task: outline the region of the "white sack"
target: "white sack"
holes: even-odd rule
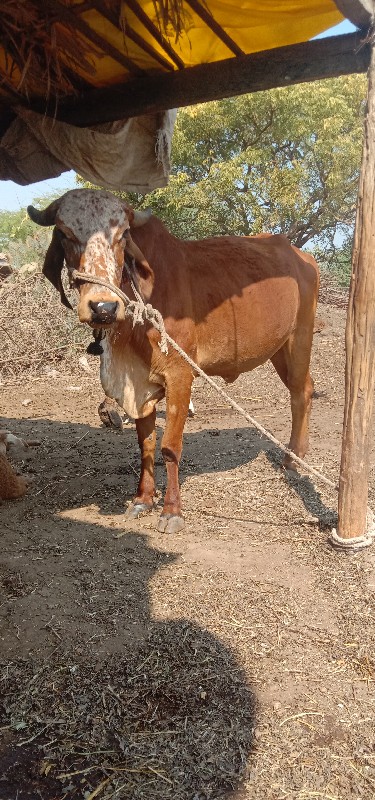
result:
[[[71,168],[92,183],[108,189],[145,193],[167,185],[170,168],[170,153],[173,130],[177,112],[173,110],[151,115],[145,115],[89,128],[81,128],[49,118],[32,111],[18,107],[17,116],[0,141],[0,180],[13,180],[21,186],[57,176]]]

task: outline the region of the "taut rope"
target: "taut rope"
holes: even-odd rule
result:
[[[132,289],[137,299],[133,301],[121,290],[109,282],[85,272],[73,270],[71,274],[73,279],[100,285],[108,289],[119,296],[125,304],[126,313],[133,317],[133,325],[149,321],[159,332],[161,336],[160,346],[163,353],[168,353],[168,342],[192,368],[198,374],[236,411],[241,415],[263,435],[267,438],[301,467],[320,481],[338,491],[339,486],[295,454],[268,431],[244,409],[229,396],[211,377],[207,375],[169,335],[165,330],[164,322],[161,314],[149,304],[145,304],[128,273]]]

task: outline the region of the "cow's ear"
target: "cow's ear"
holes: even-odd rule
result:
[[[144,300],[148,302],[152,294],[154,283],[154,272],[142,252],[133,240],[129,233],[127,233],[126,240],[126,252],[130,257],[129,262],[134,262],[129,264],[132,272],[132,276],[135,282],[137,288]]]
[[[132,219],[129,218],[130,225],[135,228],[140,227],[147,223],[152,216],[152,212],[150,208],[138,210],[131,209]]]
[[[61,301],[68,309],[73,309],[66,296],[63,288],[61,275],[64,264],[64,252],[61,240],[61,235],[57,228],[54,228],[51,241],[46,254],[42,272],[57,290],[60,294]]]
[[[129,222],[131,228],[137,228],[142,226],[146,224],[152,216],[152,212],[150,208],[144,209],[136,210],[131,207],[124,204],[125,211],[128,218]]]

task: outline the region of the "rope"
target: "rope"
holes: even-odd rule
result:
[[[330,543],[337,549],[349,552],[357,551],[371,546],[374,542],[375,534],[370,531],[365,531],[364,535],[360,537],[344,538],[339,536],[335,528],[333,528],[328,537]]]
[[[348,552],[358,551],[372,545],[375,539],[375,522],[374,515],[371,509],[367,507],[366,524],[366,529],[363,536],[348,538],[341,537],[337,532],[335,528],[333,528],[329,536],[329,542],[336,548]]]
[[[83,272],[72,270],[72,279],[97,284],[109,289],[123,300],[126,309],[126,313],[133,316],[133,325],[149,321],[161,333],[161,341],[159,345],[164,353],[168,353],[167,343],[169,343],[192,368],[198,374],[218,393],[222,396],[229,405],[242,416],[264,436],[306,471],[325,484],[338,491],[339,486],[295,454],[268,431],[244,409],[229,396],[226,391],[201,369],[169,335],[165,330],[164,322],[161,314],[149,304],[145,305],[128,272],[128,276],[137,301],[131,301],[124,292],[107,281]]]

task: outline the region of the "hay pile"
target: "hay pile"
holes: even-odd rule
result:
[[[348,304],[349,294],[349,287],[346,288],[340,285],[335,275],[326,270],[321,270],[321,275],[319,295],[319,299],[320,303],[346,309]]]
[[[31,377],[45,373],[47,369],[59,365],[59,370],[66,368],[71,372],[79,354],[84,353],[87,345],[92,338],[90,330],[79,323],[75,312],[67,311],[61,304],[59,295],[34,265],[26,265],[23,269],[17,271],[0,286],[0,324],[1,340],[0,381],[5,382],[26,374]],[[73,304],[73,292],[68,293]]]

